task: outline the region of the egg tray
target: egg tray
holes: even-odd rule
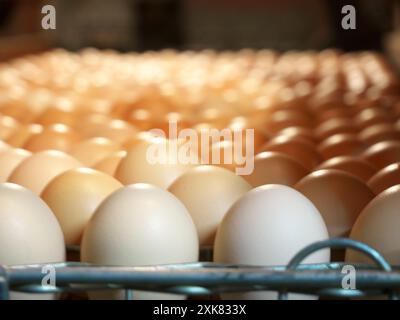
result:
[[[56,286],[42,286],[43,272],[43,265],[5,266],[0,266],[0,299],[9,299],[9,290],[28,293],[75,293],[99,290],[110,290],[121,289],[125,290],[125,299],[134,299],[134,290],[181,294],[196,298],[230,292],[237,292],[267,290],[277,291],[279,299],[286,300],[288,292],[295,293],[312,294],[320,297],[337,298],[356,298],[368,296],[385,296],[391,299],[398,299],[397,292],[400,288],[400,266],[392,267],[382,256],[379,252],[364,243],[344,238],[326,240],[312,244],[298,252],[286,266],[265,267],[214,263],[206,262],[134,267],[100,266],[77,262],[73,262],[50,264],[55,268],[56,276]],[[355,277],[356,289],[345,289],[342,285],[344,275],[341,270],[346,263],[338,262],[315,264],[300,264],[305,258],[316,251],[327,248],[336,249],[353,249],[361,252],[370,258],[375,264],[352,264],[356,271]]]

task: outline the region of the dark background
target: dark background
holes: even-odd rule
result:
[[[127,51],[133,50],[140,51],[168,48],[183,49],[199,49],[212,48],[218,50],[235,50],[243,48],[270,48],[283,51],[290,50],[324,49],[330,47],[336,47],[347,51],[360,50],[377,50],[381,51],[385,49],[385,37],[396,28],[396,14],[399,3],[393,0],[221,0],[63,0],[43,1],[39,0],[0,0],[0,60],[25,53],[41,51],[53,47],[63,47],[70,50],[75,50],[89,46]],[[46,4],[53,4],[57,11],[57,30],[41,30],[41,7]],[[348,3],[356,8],[357,30],[342,30],[341,25],[342,14],[340,9]]]

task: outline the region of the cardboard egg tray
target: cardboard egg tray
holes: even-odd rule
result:
[[[390,299],[398,299],[396,291],[400,288],[400,267],[392,267],[382,256],[379,252],[364,243],[344,238],[337,238],[318,242],[308,246],[296,254],[286,266],[254,266],[219,264],[208,262],[185,263],[181,264],[133,267],[105,266],[97,266],[85,263],[71,262],[52,264],[55,270],[56,282],[55,286],[43,286],[43,265],[7,266],[0,266],[0,299],[9,299],[9,291],[15,291],[29,293],[63,293],[62,297],[72,299],[85,298],[85,291],[125,289],[125,299],[135,299],[134,290],[151,291],[186,295],[191,299],[196,299],[216,297],[222,293],[270,290],[278,292],[278,298],[285,300],[288,292],[318,295],[321,298],[331,298],[340,299],[384,296]],[[371,259],[374,264],[351,264],[356,270],[355,275],[356,288],[347,288],[342,284],[345,274],[344,267],[351,265],[344,262],[336,262],[316,264],[300,264],[305,258],[316,251],[327,248],[334,249],[350,249],[360,251]],[[205,250],[205,254],[209,254],[209,250]]]

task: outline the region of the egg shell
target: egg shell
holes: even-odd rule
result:
[[[19,130],[10,136],[6,141],[9,144],[14,147],[23,147],[29,138],[30,139],[32,136],[40,134],[43,130],[43,128],[41,125],[37,124],[31,124],[19,128]]]
[[[265,151],[256,155],[254,159],[254,169],[251,174],[242,176],[254,187],[256,187],[267,184],[278,184],[292,186],[309,173],[307,169],[298,162],[290,157],[282,153]]]
[[[10,183],[0,183],[0,190],[0,265],[13,265],[40,264],[61,262],[65,261],[65,246],[62,232],[57,220],[50,209],[39,197],[29,190],[23,187]],[[11,292],[11,299],[51,299],[55,297],[50,294],[30,294]]]
[[[126,156],[121,161],[115,173],[115,177],[125,185],[136,183],[149,183],[160,187],[166,189],[180,176],[188,170],[192,168],[199,162],[197,156],[191,152],[187,159],[189,163],[182,163],[178,154],[174,152],[173,143],[179,151],[179,144],[160,137],[154,138],[141,142],[128,151]]]
[[[347,118],[332,118],[322,123],[315,128],[314,133],[316,138],[321,141],[335,134],[342,133],[357,133],[358,131],[352,120]]]
[[[352,155],[357,155],[363,152],[366,148],[365,144],[361,141],[359,139],[356,134],[335,134],[330,136],[321,142],[318,146],[318,151],[324,159],[329,159],[337,156]]]
[[[100,171],[110,175],[114,176],[116,170],[121,160],[126,156],[127,152],[123,150],[121,150],[109,155],[98,162],[93,166],[93,168]]]
[[[12,171],[25,159],[31,156],[33,154],[32,153],[26,150],[17,148],[10,148],[10,149],[0,152],[0,182],[2,183],[7,181]]]
[[[334,169],[341,170],[350,174],[351,174],[365,182],[367,182],[376,172],[378,170],[366,161],[358,157],[350,156],[338,156],[327,160],[319,165],[315,170],[326,169]]]
[[[266,145],[260,148],[261,152],[266,151],[278,152],[286,154],[292,158],[296,159],[300,163],[308,170],[312,170],[316,166],[322,161],[321,157],[312,143],[299,137],[277,136],[269,141]]]
[[[317,241],[328,239],[328,231],[322,218],[315,206],[307,198],[297,191],[289,187],[280,185],[264,185],[251,190],[242,197],[233,205],[225,216],[217,231],[214,248],[214,261],[218,263],[229,263],[249,265],[267,266],[286,265],[295,254],[306,246]],[[234,294],[224,294],[223,298],[236,299],[276,299],[278,293],[264,291],[262,292],[250,292]],[[330,256],[329,250],[321,250],[306,258],[303,263],[320,263],[329,262]],[[300,295],[289,296],[296,299],[313,297]]]
[[[46,202],[56,216],[63,231],[66,245],[79,245],[80,243],[84,228],[97,208],[103,200],[113,192],[122,187],[122,184],[111,176],[95,170],[87,168],[79,168],[66,171],[57,176],[46,186],[41,195],[42,199]]]
[[[309,199],[317,208],[321,214],[327,226],[330,238],[337,237],[347,237],[358,216],[362,210],[375,196],[365,183],[352,175],[339,170],[331,169],[326,169],[313,172],[299,181],[294,187]]]
[[[178,198],[185,206],[188,210],[196,226],[199,237],[199,243],[203,246],[213,246],[216,231],[219,224],[228,210],[235,201],[252,188],[243,178],[225,169],[213,166],[199,166],[189,170],[174,181],[168,190]]]
[[[392,265],[400,265],[400,234],[397,229],[400,223],[400,214],[399,210],[400,204],[400,186],[394,186],[381,193],[374,199],[370,203],[361,213],[356,222],[350,234],[350,238],[367,244],[378,251]],[[346,250],[346,262],[372,263],[369,258],[362,254],[353,250]]]
[[[9,177],[8,181],[18,184],[27,188],[39,195],[48,183],[55,177],[65,171],[82,166],[80,162],[74,158],[60,151],[52,150],[45,150],[37,153],[23,160],[12,172]]]
[[[63,151],[65,152],[69,150],[71,146],[79,140],[78,134],[68,127],[62,124],[56,124],[46,128],[40,133],[32,135],[24,144],[24,148],[32,152],[36,152],[50,149]]]
[[[377,143],[371,146],[362,153],[362,158],[366,160],[379,169],[381,169],[393,163],[400,162],[400,141],[392,140],[388,141],[385,141]]]
[[[400,140],[400,131],[395,128],[392,124],[376,124],[367,127],[359,133],[359,138],[363,141],[369,145],[373,145],[373,144],[387,140]]]
[[[77,159],[83,164],[90,167],[94,165],[111,154],[116,152],[120,150],[119,145],[109,139],[102,137],[96,137],[84,140],[71,147],[70,154]]]
[[[139,266],[147,265],[192,262],[198,261],[199,248],[198,238],[195,226],[185,206],[172,194],[158,187],[146,184],[134,184],[122,188],[111,195],[100,205],[86,227],[81,245],[81,261],[102,265]],[[139,292],[133,292],[137,299],[146,299],[183,298],[175,295]]]
[[[378,194],[387,189],[395,185],[400,184],[400,163],[393,163],[384,168],[379,171],[373,176],[372,176],[368,182],[368,186],[370,187],[372,191]]]

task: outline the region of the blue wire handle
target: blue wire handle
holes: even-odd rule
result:
[[[390,265],[377,250],[366,244],[358,241],[346,238],[334,238],[326,240],[317,242],[310,245],[299,251],[289,262],[286,267],[287,270],[295,270],[300,264],[304,259],[313,253],[322,249],[328,248],[335,249],[352,249],[360,252],[371,258],[375,263],[385,271],[389,272],[393,271]],[[278,299],[281,300],[288,300],[288,294],[286,290],[279,292]],[[389,294],[389,298],[394,300],[398,299],[396,292],[391,291]]]

